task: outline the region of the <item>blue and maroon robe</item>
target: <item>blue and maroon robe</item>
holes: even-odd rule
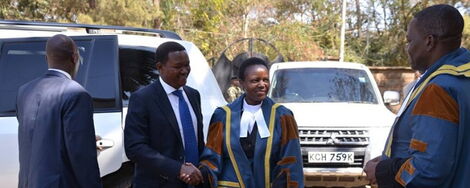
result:
[[[205,183],[209,187],[236,187],[257,188],[280,187],[304,187],[303,178],[302,160],[301,155],[298,131],[296,122],[291,111],[285,107],[275,103],[271,99],[267,98],[263,101],[261,107],[265,121],[270,133],[269,137],[263,138],[254,131],[256,137],[254,151],[252,157],[248,158],[241,144],[240,137],[240,122],[242,113],[243,101],[245,95],[243,95],[229,105],[217,108],[211,118],[206,147],[200,158],[200,168],[204,175]]]

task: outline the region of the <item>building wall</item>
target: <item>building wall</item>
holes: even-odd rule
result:
[[[378,85],[380,91],[383,97],[384,91],[396,91],[400,92],[400,99],[401,101],[399,105],[392,106],[388,105],[387,106],[392,112],[396,113],[398,110],[404,98],[403,89],[405,86],[417,78],[415,71],[408,67],[369,67]]]

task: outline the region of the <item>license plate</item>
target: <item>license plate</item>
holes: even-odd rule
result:
[[[311,163],[353,163],[354,161],[354,152],[308,152],[308,162]]]

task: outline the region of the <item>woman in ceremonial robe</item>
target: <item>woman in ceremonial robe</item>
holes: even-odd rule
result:
[[[304,187],[302,161],[297,124],[291,111],[285,107],[276,103],[266,95],[270,86],[268,68],[264,60],[257,58],[249,58],[241,64],[239,75],[240,80],[245,93],[230,104],[216,109],[211,119],[206,147],[200,158],[200,169],[204,177],[204,186],[209,187],[235,187],[258,188],[281,187]]]

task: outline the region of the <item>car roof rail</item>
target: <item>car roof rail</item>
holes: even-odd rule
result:
[[[22,21],[12,20],[0,20],[0,24],[11,25],[37,26],[58,27],[82,28],[86,29],[87,33],[93,33],[93,30],[107,29],[108,30],[117,30],[135,32],[154,33],[159,35],[164,38],[169,38],[178,40],[182,40],[182,39],[179,35],[174,32],[165,30],[152,29],[144,28],[129,27],[121,26],[111,26],[99,25],[81,24],[67,23],[45,22]]]

